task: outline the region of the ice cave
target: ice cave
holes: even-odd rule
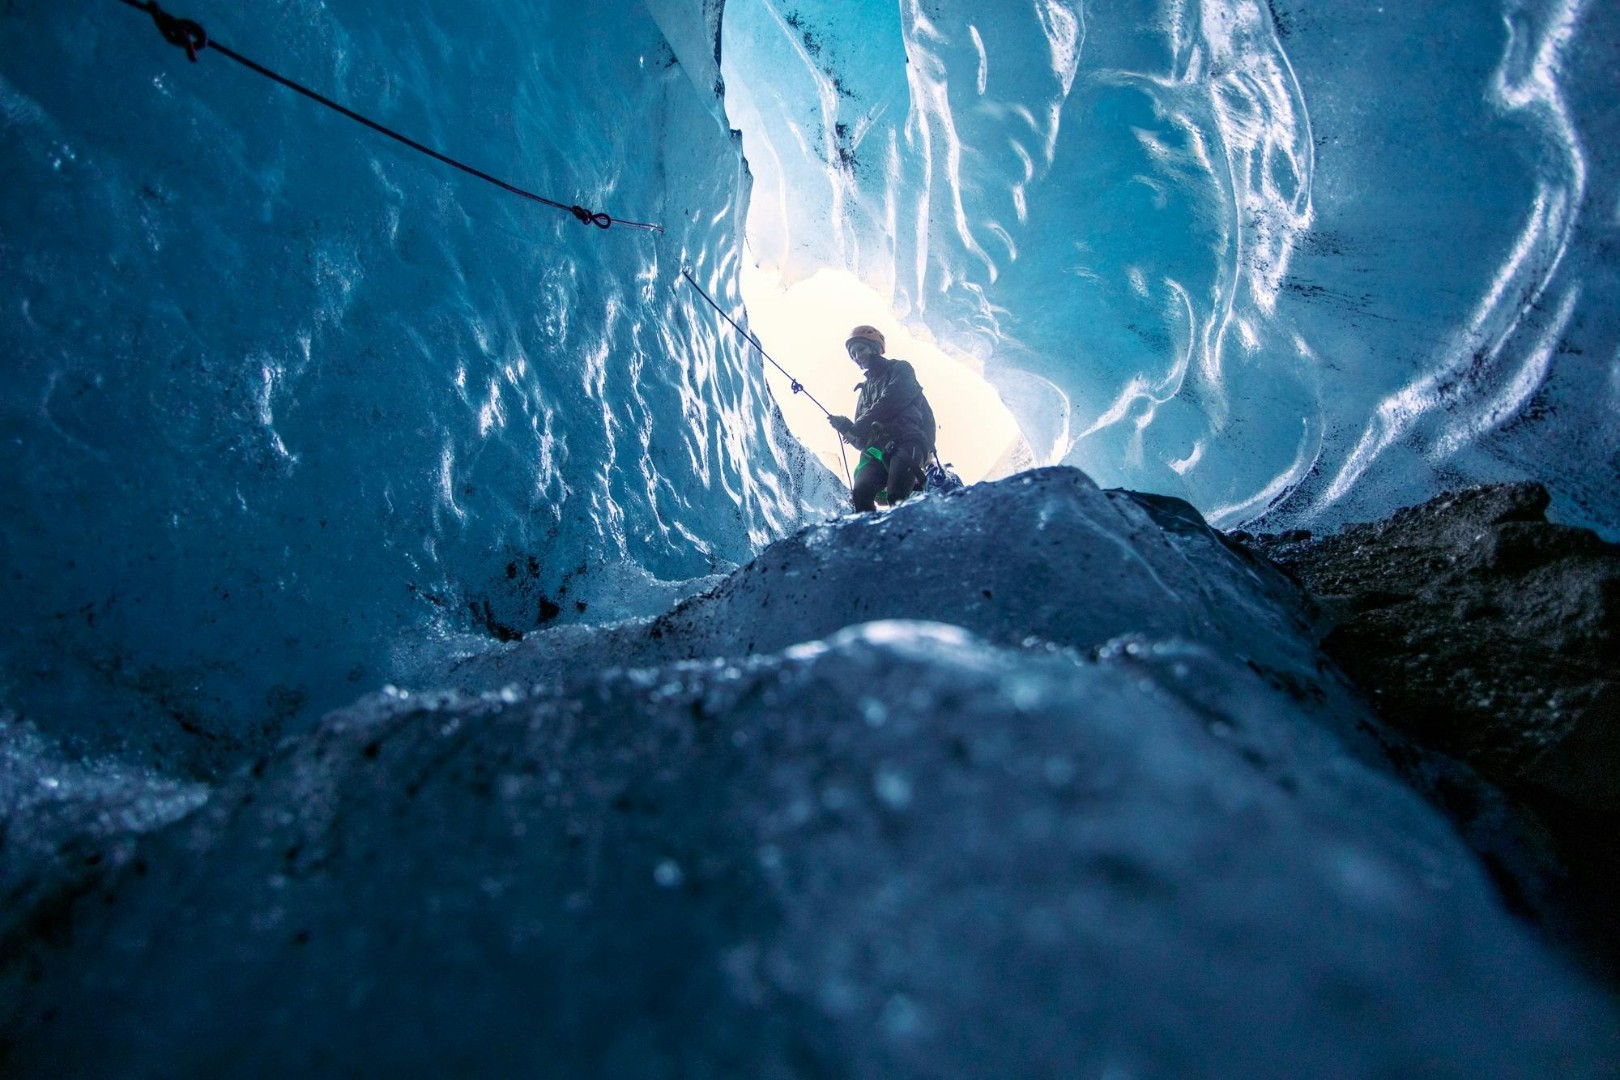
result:
[[[0,625],[0,1073],[22,1077],[412,1076],[671,1077],[1611,1077],[1620,1071],[1620,926],[1595,890],[1620,813],[1620,177],[1620,6],[1595,0],[1433,0],[1391,5],[1274,0],[603,0],[596,2],[11,0],[0,7],[1,544],[11,614]],[[936,404],[939,452],[969,484],[865,515],[849,510],[848,460],[824,415],[852,410],[859,374],[842,347],[855,323],[879,325]],[[1501,719],[1505,734],[1434,721],[1450,704]],[[1401,706],[1399,681],[1440,665],[1428,690]],[[1493,574],[1518,592],[1469,592]]]

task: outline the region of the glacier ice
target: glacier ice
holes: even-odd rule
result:
[[[1620,338],[1612,243],[1616,222],[1613,6],[1569,0],[1336,7],[1247,0],[1090,5],[1074,0],[995,5],[959,0],[856,6],[824,0],[731,0],[726,9],[727,106],[756,178],[748,226],[751,256],[793,281],[825,265],[846,266],[895,296],[897,311],[987,364],[1042,462],[1069,461],[1107,483],[1183,496],[1225,528],[1269,512],[1273,525],[1317,525],[1374,518],[1453,483],[1534,475],[1554,486],[1571,521],[1614,533],[1620,482]]]
[[[730,298],[744,190],[739,154],[640,4],[613,11],[547,5],[479,22],[446,10],[378,21],[362,6],[193,13],[216,38],[480,166],[620,216],[662,221],[663,235],[591,229],[415,155],[205,52],[195,66],[162,42],[145,16],[108,3],[7,9],[3,51],[6,406],[5,562],[14,585],[3,649],[10,696],[95,746],[191,726],[208,742],[187,767],[217,768],[218,746],[297,724],[390,677],[392,639],[603,613],[629,614],[664,582],[726,570],[830,500],[815,494],[818,473],[779,427],[754,363],[676,283],[685,264],[714,292]]]
[[[80,911],[73,897],[104,875],[131,921],[93,924],[176,987],[226,970],[246,954],[270,985],[341,956],[387,957],[326,1005],[384,1009],[393,927],[341,929],[342,892],[362,877],[338,837],[390,835],[374,817],[413,780],[387,769],[393,748],[427,777],[484,726],[526,747],[529,718],[566,726],[621,704],[670,739],[694,689],[824,687],[825,699],[776,692],[809,727],[837,733],[860,783],[779,776],[790,826],[856,813],[875,832],[895,813],[921,819],[939,780],[1000,794],[895,840],[913,878],[867,879],[873,891],[840,893],[837,873],[872,869],[848,848],[854,833],[820,836],[815,848],[725,835],[751,883],[775,872],[828,875],[772,926],[785,947],[728,940],[722,983],[735,1002],[797,989],[761,1042],[797,1062],[796,1019],[833,1041],[850,1014],[870,1020],[860,1060],[881,1068],[895,1039],[968,1037],[949,1020],[971,1010],[868,975],[885,973],[872,919],[926,908],[921,898],[954,897],[915,924],[943,940],[974,922],[938,860],[946,839],[1008,829],[1025,848],[972,847],[989,871],[1072,825],[1057,795],[1106,771],[1065,751],[1064,737],[1018,721],[1020,704],[1074,722],[1067,700],[1112,700],[1107,753],[1153,774],[1165,731],[1220,740],[1268,717],[1366,751],[1353,709],[1294,699],[1320,683],[1317,658],[1263,572],[1202,573],[1234,556],[1198,522],[1318,527],[1372,517],[1461,481],[1536,478],[1552,490],[1554,517],[1612,536],[1620,529],[1619,8],[1592,0],[1309,6],[1291,0],[606,0],[594,5],[366,1],[173,7],[214,38],[476,166],[566,202],[658,224],[664,232],[601,231],[453,172],[205,52],[192,64],[140,12],[114,2],[0,5],[0,560],[11,614],[0,623],[0,761],[9,859],[0,877],[28,905]],[[1189,843],[1268,898],[1369,910],[1381,902],[1403,950],[1366,963],[1334,945],[1303,999],[1297,970],[1259,968],[1261,1002],[1309,1002],[1300,1042],[1273,1050],[1362,1054],[1344,1072],[1432,1050],[1466,1070],[1485,1051],[1461,1031],[1492,1008],[1525,1017],[1502,1061],[1548,1062],[1606,1037],[1602,1009],[1503,920],[1466,857],[1371,761],[1345,754],[1344,787],[1328,798],[1343,823],[1286,817],[1274,852],[1311,852],[1308,875],[1285,884],[1227,842],[1233,817],[1190,825]],[[803,531],[843,503],[837,480],[787,430],[754,354],[680,282],[686,267],[728,310],[740,311],[739,267],[753,261],[788,281],[845,269],[893,299],[895,320],[984,365],[1040,463],[1079,466],[1104,485],[1046,499],[1055,472],[971,495],[1006,502],[1006,527],[952,532],[959,499]],[[475,951],[556,925],[499,901],[575,857],[564,838],[501,868],[453,860],[420,896],[424,911],[499,913],[462,939],[425,934],[463,980]],[[907,689],[845,694],[875,656],[915,674],[939,718],[1041,779],[1033,788],[968,766],[927,776]],[[928,593],[919,564],[888,560],[904,593],[823,604],[816,574],[858,576],[896,542],[973,549],[949,565],[966,594]],[[480,830],[556,823],[542,777],[429,789]],[[279,791],[289,816],[265,836],[306,828],[291,868],[347,868],[311,891],[237,840],[260,825],[241,798]],[[652,842],[602,872],[686,898],[708,878],[701,853]],[[750,801],[777,782],[758,742],[772,710],[741,705],[732,761],[763,787],[698,789],[738,800],[710,824],[758,821]],[[1161,882],[1122,802],[1099,890],[1074,902],[1108,904]],[[1424,989],[1462,995],[1431,1029],[1351,1047],[1349,1015],[1368,1024]],[[1191,800],[1277,804],[1269,779],[1169,772]],[[1215,920],[1154,939],[1151,904],[1130,915],[1157,946],[1252,928],[1201,884],[1191,907]],[[1011,941],[1082,940],[1058,893],[1004,925]],[[935,976],[968,994],[1006,953],[940,954]],[[615,727],[580,737],[656,773],[656,748]],[[817,952],[809,906],[838,908],[860,932]],[[1120,1056],[1087,1061],[1100,1076],[1179,1063],[1120,1042]],[[233,868],[216,883],[175,877],[193,840]],[[1466,918],[1414,900],[1435,882],[1415,869],[1431,856]],[[186,948],[167,949],[164,896],[195,905]],[[427,848],[389,848],[388,880],[420,884]],[[593,764],[561,793],[611,821]],[[1177,663],[1231,690],[1230,700],[1178,697]],[[1414,830],[1395,856],[1364,857],[1357,830]],[[134,992],[113,959],[80,1006]],[[310,959],[285,961],[281,932],[308,911]],[[402,732],[367,768],[358,723]],[[657,1027],[628,1029],[615,1054],[654,1054]],[[1189,973],[1185,1001],[1214,1002],[1220,973]],[[1226,1030],[1218,1011],[1177,1014],[1186,1031]],[[186,1023],[174,997],[147,1002],[158,1025]],[[513,820],[479,817],[491,798],[516,800]],[[1156,717],[1145,733],[1118,726],[1119,710]],[[1331,801],[1359,791],[1394,816]],[[1112,1008],[1075,982],[1076,1010]],[[1090,592],[1048,569],[1090,568]],[[660,967],[637,992],[667,1002]],[[319,717],[391,683],[406,689]],[[1008,913],[1013,897],[990,891],[990,911]]]
[[[1075,470],[1055,468],[908,504],[882,516],[810,526],[670,615],[607,627],[559,626],[458,669],[480,692],[388,690],[361,700],[235,774],[196,813],[141,845],[138,865],[96,884],[72,908],[70,939],[31,951],[37,974],[9,1005],[7,1065],[23,1075],[197,1077],[307,1074],[890,1077],[1608,1076],[1620,1061],[1620,1015],[1508,914],[1452,826],[1393,773],[1376,720],[1295,629],[1305,614],[1283,577],[1204,527],[1188,504],[1101,491]],[[976,579],[940,571],[939,548],[974,552],[1035,519],[1052,543],[1009,553],[1009,577],[1051,568],[995,619]],[[1001,636],[1026,618],[1042,640],[1007,644],[929,615],[952,609]],[[905,544],[936,572],[896,575],[872,556]]]
[[[533,190],[666,227],[662,235],[589,229],[407,151],[206,52],[193,65],[139,13],[116,4],[10,5],[0,55],[5,449],[4,553],[16,587],[0,646],[8,701],[91,749],[149,750],[151,735],[203,774],[400,671],[399,642],[644,613],[677,581],[723,571],[837,503],[833,483],[783,428],[755,355],[675,284],[684,265],[735,311],[737,266],[751,259],[791,279],[846,268],[894,299],[896,317],[986,365],[1039,461],[1078,464],[1103,483],[1185,497],[1216,523],[1322,524],[1377,515],[1459,480],[1529,477],[1547,482],[1564,521],[1616,530],[1620,342],[1616,322],[1612,4],[1557,0],[1312,11],[1286,1],[1137,2],[1099,11],[1076,1],[864,5],[750,0],[488,7],[472,14],[429,0],[389,10],[342,0],[250,12],[176,5],[218,39],[412,135]]]

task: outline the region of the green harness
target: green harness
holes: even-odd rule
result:
[[[860,476],[864,470],[875,465],[881,466],[883,462],[883,454],[880,448],[873,446],[867,448],[861,453],[860,458],[854,473],[854,482],[858,484]],[[874,498],[888,500],[888,494],[886,487],[876,493]]]

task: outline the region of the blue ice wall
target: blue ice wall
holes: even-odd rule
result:
[[[837,0],[730,0],[726,24],[727,101],[757,178],[750,250],[793,280],[826,263],[853,268],[946,343],[984,360],[1042,461],[1077,463],[1102,483],[1183,496],[1223,527],[1269,515],[1269,525],[1317,525],[1371,518],[1464,482],[1530,477],[1549,483],[1563,519],[1620,532],[1620,286],[1616,274],[1620,7],[1586,0],[1437,0],[1397,5],[1199,0],[842,3]]]
[[[207,755],[300,723],[471,635],[508,637],[553,621],[613,619],[659,608],[681,580],[727,568],[834,503],[828,480],[782,433],[757,365],[678,278],[684,264],[730,304],[751,175],[757,214],[747,254],[802,275],[821,265],[851,266],[949,345],[985,359],[1041,459],[1079,464],[1101,483],[1187,497],[1217,524],[1307,524],[1372,517],[1456,483],[1527,475],[1549,483],[1562,519],[1620,533],[1620,379],[1615,5],[1589,0],[1436,0],[1384,7],[1214,0],[835,3],[830,0],[620,0],[600,5],[433,1],[175,5],[220,40],[429,143],[547,196],[666,226],[664,234],[592,229],[409,152],[208,52],[192,65],[138,12],[114,0],[15,0],[0,9],[0,470],[0,552],[10,588],[0,631],[0,704],[56,726],[142,745],[166,731]]]
[[[150,17],[110,0],[54,4],[23,0],[0,11],[0,334],[5,357],[0,545],[9,595],[0,635],[4,705],[53,725],[140,744],[189,731],[191,746],[224,751],[401,676],[413,653],[466,633],[509,637],[550,621],[611,619],[663,607],[670,582],[729,569],[828,500],[779,426],[757,366],[678,275],[684,265],[728,303],[746,183],[738,147],[718,120],[713,51],[716,13],[670,5],[658,15],[693,51],[696,73],[683,67],[644,5],[372,3],[175,4],[221,42],[423,141],[547,197],[665,226],[664,233],[592,228],[419,156],[206,50],[195,64],[161,39]]]

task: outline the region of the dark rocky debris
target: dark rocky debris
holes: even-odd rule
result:
[[[1321,615],[1322,647],[1365,690],[1382,718],[1423,746],[1460,759],[1505,790],[1551,834],[1567,870],[1569,897],[1611,976],[1620,969],[1620,927],[1609,882],[1620,879],[1620,856],[1613,841],[1620,819],[1620,550],[1588,530],[1548,522],[1549,492],[1537,483],[1483,486],[1445,495],[1376,523],[1354,525],[1326,537],[1298,531],[1266,536],[1232,535],[1294,577],[1313,597]]]

